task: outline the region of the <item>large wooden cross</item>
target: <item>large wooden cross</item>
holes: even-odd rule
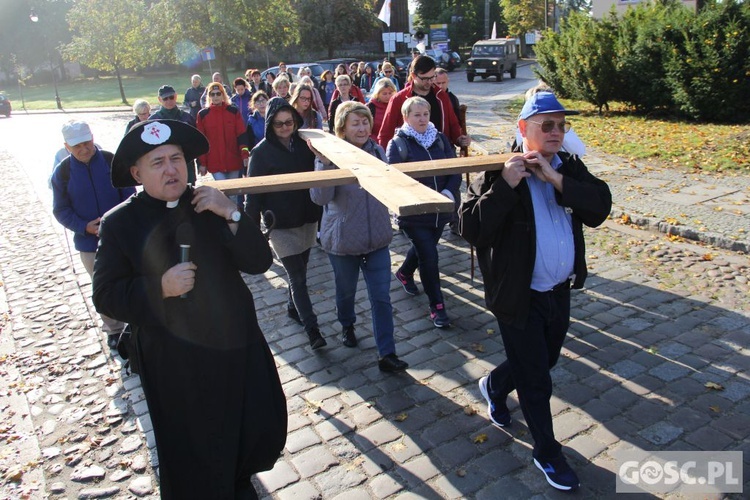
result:
[[[354,145],[321,130],[313,129],[303,129],[298,132],[305,139],[310,139],[312,146],[338,166],[338,170],[285,174],[205,182],[229,195],[285,191],[358,183],[394,213],[401,216],[440,212],[450,212],[454,210],[454,203],[426,186],[418,182],[414,178],[501,169],[511,155],[506,154],[479,156],[388,165]]]

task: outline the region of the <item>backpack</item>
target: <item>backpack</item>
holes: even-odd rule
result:
[[[392,140],[394,144],[397,148],[402,162],[405,162],[407,159],[408,151],[408,147],[405,139],[397,135],[395,135]],[[444,141],[441,133],[438,136],[438,145],[441,152],[443,152],[445,149]]]

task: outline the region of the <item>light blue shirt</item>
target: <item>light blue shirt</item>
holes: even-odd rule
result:
[[[566,209],[558,204],[555,199],[555,189],[552,184],[542,181],[532,174],[526,180],[530,189],[536,228],[536,253],[531,285],[531,289],[542,292],[549,291],[556,285],[566,280],[572,276],[574,267],[574,245],[571,215]],[[562,163],[561,159],[556,154],[552,160],[551,165],[555,170],[559,169]]]

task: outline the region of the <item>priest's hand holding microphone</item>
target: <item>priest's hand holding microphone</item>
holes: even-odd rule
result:
[[[187,294],[194,286],[196,265],[190,261],[189,253],[194,237],[193,227],[188,224],[182,224],[176,230],[176,241],[180,248],[180,263],[169,269],[162,277],[162,298],[177,297],[186,298]],[[206,186],[202,186],[195,189],[192,201],[195,211],[199,213],[207,210],[212,212],[226,220],[232,233],[236,234],[241,214],[234,202],[217,189]]]

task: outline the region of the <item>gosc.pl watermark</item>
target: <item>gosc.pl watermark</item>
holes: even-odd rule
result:
[[[655,452],[629,451],[618,453],[616,493],[640,493],[644,492],[657,493],[679,492],[684,493],[743,493],[743,472],[742,451],[713,452],[709,451],[667,451]]]

